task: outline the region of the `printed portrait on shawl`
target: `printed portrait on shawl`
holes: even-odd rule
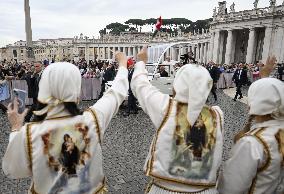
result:
[[[187,118],[187,104],[179,104],[177,108],[176,121],[176,129],[173,137],[174,139],[172,147],[171,156],[172,159],[170,163],[169,169],[169,173],[174,176],[192,180],[197,179],[207,179],[209,175],[213,162],[213,157],[216,140],[216,117],[215,112],[208,107],[207,106],[203,108],[197,120],[191,128]]]
[[[67,126],[63,128],[53,130],[49,130],[49,132],[42,135],[41,137],[43,144],[43,152],[46,156],[46,160],[50,169],[50,173],[54,175],[56,181],[54,183],[49,192],[50,193],[60,193],[64,187],[64,192],[72,193],[76,194],[77,193],[86,192],[93,187],[89,182],[90,163],[89,158],[91,157],[89,149],[90,145],[90,139],[88,136],[88,127],[83,124],[79,123],[74,126]]]

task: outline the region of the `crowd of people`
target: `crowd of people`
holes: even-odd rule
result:
[[[0,73],[1,79],[10,79],[25,80],[27,76],[35,72],[35,63],[39,62],[44,65],[42,66],[46,68],[49,64],[54,63],[54,61],[50,62],[47,60],[39,61],[30,63],[25,61],[21,62],[17,62],[16,60],[7,61],[5,60],[1,62],[0,63]],[[82,77],[85,78],[101,78],[104,71],[108,68],[114,66],[116,70],[118,67],[116,63],[117,62],[112,62],[111,60],[107,61],[103,61],[99,60],[94,62],[91,60],[87,62],[85,59],[81,59],[77,61],[77,62],[73,60],[67,60],[65,61],[76,65],[79,69]],[[112,79],[114,78],[115,74],[112,74]]]
[[[192,63],[181,65],[176,73],[173,84],[174,95],[172,97],[157,90],[148,80],[148,73],[145,67],[147,60],[147,50],[145,46],[137,55],[137,62],[129,60],[122,52],[116,53],[118,69],[111,65],[105,66],[105,74],[115,75],[112,85],[101,97],[96,103],[83,112],[78,107],[78,100],[80,96],[82,75],[81,68],[66,62],[54,63],[46,67],[40,74],[39,87],[34,122],[24,124],[26,113],[18,113],[18,107],[17,98],[8,108],[7,115],[12,128],[7,149],[3,158],[2,167],[5,174],[11,178],[32,177],[31,193],[106,193],[106,181],[103,171],[103,164],[101,144],[107,127],[129,93],[137,99],[143,110],[150,118],[156,129],[144,168],[145,174],[151,178],[146,193],[155,194],[167,193],[171,194],[184,193],[207,194],[239,194],[243,193],[280,194],[284,192],[284,94],[284,83],[275,78],[269,78],[277,61],[274,57],[268,59],[260,71],[259,79],[252,83],[248,91],[249,120],[245,128],[236,135],[234,144],[230,157],[225,163],[223,171],[220,171],[223,149],[223,138],[224,130],[224,114],[220,107],[206,105],[207,98],[217,80],[216,76],[221,68],[212,62],[206,67]],[[233,70],[237,89],[236,97],[242,97],[240,79],[246,79],[245,65],[240,64]],[[166,70],[161,68],[161,73]]]

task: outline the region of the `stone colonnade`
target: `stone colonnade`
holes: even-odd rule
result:
[[[278,26],[277,28],[270,26],[266,26],[264,27],[254,27],[239,29],[229,29],[225,30],[215,29],[211,34],[210,45],[209,54],[208,52],[209,59],[218,64],[229,64],[239,62],[244,62],[249,64],[258,61],[265,62],[269,55],[275,55],[278,61],[284,61],[284,38],[278,37],[284,34],[284,27]],[[263,35],[262,37],[261,32]]]
[[[84,56],[78,56],[80,57],[84,57],[87,61],[90,60],[96,60],[94,59],[101,60],[106,60],[113,59],[114,57],[114,53],[118,51],[123,52],[128,56],[134,56],[135,60],[138,53],[143,47],[142,45],[134,46],[129,46],[107,45],[97,45],[95,46],[89,45],[85,46],[78,46],[79,49],[84,49]]]

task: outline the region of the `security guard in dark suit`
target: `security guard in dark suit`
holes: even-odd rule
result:
[[[125,114],[123,115],[125,116],[129,116],[129,114],[138,114],[137,100],[133,94],[133,93],[130,86],[132,77],[134,72],[134,63],[133,59],[129,58],[127,63],[128,71],[129,90],[128,93],[129,93],[128,98],[128,106]]]
[[[239,64],[239,66],[237,70],[235,72],[233,76],[233,81],[235,82],[236,86],[236,92],[235,96],[233,100],[236,101],[236,100],[239,95],[239,99],[243,98],[242,91],[241,92],[241,87],[246,84],[248,79],[247,74],[247,72],[246,68],[244,68],[243,64]]]

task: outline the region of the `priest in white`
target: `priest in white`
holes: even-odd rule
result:
[[[175,94],[173,98],[168,95],[162,93],[149,82],[145,65],[147,58],[147,50],[145,47],[138,55],[139,62],[136,64],[131,84],[132,91],[138,100],[142,108],[149,116],[157,130],[152,142],[146,162],[144,170],[147,176],[153,178],[145,192],[158,194],[167,193],[216,193],[216,186],[218,170],[222,159],[223,131],[223,114],[220,108],[216,106],[212,107],[205,105],[206,101],[211,89],[213,82],[207,70],[200,65],[190,64],[185,65],[179,69],[174,80],[173,88]]]
[[[253,83],[250,87],[248,93],[248,97],[249,113],[250,117],[248,127],[239,137],[232,149],[231,157],[225,162],[224,170],[218,185],[218,189],[221,194],[245,194],[249,193],[260,194],[284,194],[284,109],[284,83],[274,78],[263,78]]]
[[[14,106],[9,105],[8,116],[12,128],[7,149],[2,162],[2,168],[4,172],[8,177],[16,179],[20,178],[31,177],[32,181],[32,185],[29,192],[42,194],[53,193],[84,193],[88,194],[99,193],[105,193],[105,177],[103,172],[101,143],[102,143],[105,131],[112,118],[117,112],[121,104],[127,95],[129,86],[128,80],[127,59],[125,55],[117,52],[116,57],[119,63],[119,70],[111,88],[107,91],[103,97],[87,110],[81,113],[75,110],[80,98],[81,88],[81,75],[79,69],[72,64],[64,62],[51,64],[44,71],[39,86],[39,90],[38,101],[45,106],[34,114],[43,118],[40,122],[28,123],[22,126],[24,114],[18,114],[17,104],[14,100]]]

